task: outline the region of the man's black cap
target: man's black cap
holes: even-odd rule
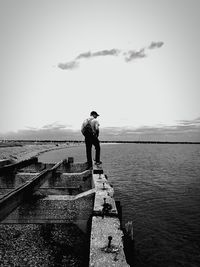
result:
[[[90,114],[92,117],[94,115],[99,116],[99,115],[96,111],[92,111]]]

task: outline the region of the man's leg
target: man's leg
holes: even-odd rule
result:
[[[87,159],[88,167],[92,167],[92,142],[91,138],[86,137],[85,139],[86,149],[86,155]]]
[[[99,140],[95,135],[93,138],[93,144],[95,147],[95,153],[96,151],[95,155],[95,159],[96,163],[100,163],[100,144]]]

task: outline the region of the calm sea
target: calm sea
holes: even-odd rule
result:
[[[135,240],[135,254],[136,261],[135,266],[162,267],[177,267],[182,266],[189,267],[200,266],[200,145],[184,144],[102,144],[102,157],[104,173],[106,173],[111,184],[113,184],[115,192],[115,199],[121,201],[123,212],[123,224],[129,221],[133,221]],[[49,152],[40,156],[39,160],[55,162],[68,157],[74,157],[75,162],[85,162],[85,146],[80,146]]]

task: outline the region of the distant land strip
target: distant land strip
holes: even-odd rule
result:
[[[22,145],[22,143],[61,143],[84,143],[84,140],[0,140],[0,147],[2,146],[11,145],[9,146],[14,146],[18,145],[18,146]],[[99,142],[104,143],[127,143],[146,144],[200,144],[200,142],[192,141],[128,141],[124,140],[116,141],[104,140]]]

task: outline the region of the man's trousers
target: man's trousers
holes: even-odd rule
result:
[[[95,149],[95,160],[97,163],[100,162],[100,143],[98,137],[94,135],[87,135],[89,136],[85,136],[86,152],[87,160],[89,167],[92,167],[92,145],[94,145]]]

